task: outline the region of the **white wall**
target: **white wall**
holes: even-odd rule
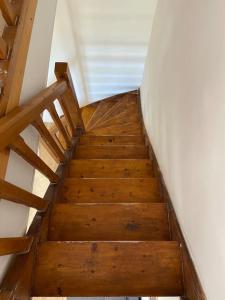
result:
[[[76,89],[81,106],[108,96],[138,88],[141,84],[150,33],[157,0],[83,0],[59,0],[57,10],[52,49],[51,62],[51,70],[53,70],[55,60],[69,61]],[[52,82],[54,79],[51,74],[48,81]]]
[[[56,7],[56,0],[47,1],[43,0],[39,0],[31,40],[25,74],[21,99],[21,103],[29,100],[30,97],[36,94],[44,88],[46,87],[52,34]],[[29,209],[23,206],[8,201],[0,200],[0,237],[9,237],[22,236],[26,230]],[[31,192],[32,190],[34,171],[30,166],[14,153],[11,153],[7,172],[6,180],[23,188]],[[35,151],[37,148],[38,138],[34,128],[28,128],[23,134],[26,141]],[[0,283],[1,281],[10,258],[9,256],[0,257]]]
[[[173,1],[159,0],[155,18],[143,83],[141,88],[142,100],[142,107],[146,126],[150,137],[178,217],[199,275],[209,300],[224,299],[225,289],[225,157],[225,40],[225,2],[221,0],[171,0]]]

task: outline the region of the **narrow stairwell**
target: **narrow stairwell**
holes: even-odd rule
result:
[[[149,150],[145,143],[137,93],[133,92],[113,97],[103,101],[92,104],[82,109],[82,116],[86,130],[86,134],[80,137],[72,159],[67,168],[66,173],[56,200],[53,204],[48,226],[47,240],[39,243],[35,265],[32,296],[44,296],[48,297],[67,296],[177,296],[184,295],[181,253],[179,242],[171,240],[170,228],[167,205],[163,200],[158,179],[154,173],[152,161],[149,155]]]

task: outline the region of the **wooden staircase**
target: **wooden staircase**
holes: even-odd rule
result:
[[[161,194],[159,179],[155,175],[148,148],[145,144],[137,93],[127,93],[88,106],[82,109],[82,116],[86,130],[85,135],[81,136],[74,152],[73,157],[68,166],[62,183],[52,207],[48,225],[47,240],[40,242],[38,246],[34,275],[33,296],[86,296],[176,296],[183,295],[183,278],[180,243],[171,240],[170,227],[168,215],[168,208]]]

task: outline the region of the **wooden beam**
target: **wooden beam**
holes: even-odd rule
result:
[[[43,160],[27,145],[23,139],[19,136],[17,139],[10,144],[10,148],[14,151],[30,164],[33,166],[44,175],[53,183],[57,183],[59,179],[59,176],[53,172]]]
[[[0,0],[0,8],[2,12],[2,14],[5,20],[8,25],[14,25],[16,20],[16,16],[17,16],[15,8],[11,3],[9,0]]]
[[[33,126],[36,128],[40,135],[43,140],[48,148],[49,152],[51,153],[53,157],[57,159],[58,161],[63,162],[65,158],[63,153],[50,133],[46,127],[41,117],[39,117],[33,122]]]
[[[6,43],[2,37],[0,37],[0,59],[6,59],[7,57],[7,52],[8,48]]]
[[[37,209],[37,210],[44,211],[48,208],[48,203],[46,202],[41,198],[16,186],[1,179],[0,180],[0,198],[4,199],[20,204]]]
[[[49,112],[59,131],[63,137],[63,138],[65,141],[67,147],[69,148],[71,143],[70,144],[70,139],[63,125],[61,120],[60,119],[53,103],[51,103],[48,107],[47,109]]]
[[[33,238],[28,236],[24,237],[10,238],[0,238],[0,256],[14,254],[24,254],[29,252],[32,244],[33,242]]]
[[[32,98],[29,102],[16,108],[11,112],[4,117],[0,119],[0,150],[2,150],[15,140],[20,133],[29,125],[47,108],[49,104],[53,101],[66,90],[66,82],[57,82],[52,85],[41,92],[36,96]]]
[[[67,83],[69,88],[67,93],[61,97],[64,99],[65,103],[68,107],[71,114],[73,113],[73,119],[76,120],[78,127],[80,127],[83,132],[85,132],[85,129],[81,114],[79,105],[76,94],[71,75],[69,68],[68,63],[61,62],[57,62],[55,65],[55,74],[57,79],[60,80],[66,80]]]

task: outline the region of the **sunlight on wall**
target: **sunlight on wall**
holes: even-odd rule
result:
[[[58,0],[58,5],[53,39],[51,61],[49,73],[49,82],[53,82],[54,78],[53,71],[55,61],[69,61],[73,78],[79,101],[82,106],[94,101],[100,99],[119,93],[136,89],[140,86],[143,75],[145,58],[147,54],[147,49],[157,0],[110,0],[106,1],[102,0]]]

